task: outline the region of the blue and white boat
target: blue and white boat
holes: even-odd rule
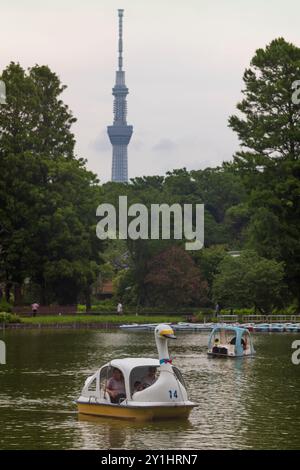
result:
[[[284,330],[287,332],[299,332],[300,330],[300,324],[292,323],[285,323],[284,326]]]
[[[260,324],[256,324],[253,328],[254,332],[269,332],[270,330],[270,324],[266,323],[258,323]]]
[[[133,331],[151,331],[155,329],[158,324],[159,323],[145,324],[131,323],[133,324],[126,324],[120,325],[120,328],[124,330]]]
[[[207,332],[211,331],[215,325],[214,323],[197,323],[181,322],[176,323],[167,323],[176,331],[186,331],[203,332],[201,331]],[[140,324],[135,323],[131,324],[124,324],[119,326],[123,330],[136,332],[139,331],[153,331],[158,324],[157,323],[147,324]]]
[[[211,333],[208,342],[208,350],[207,352],[209,356],[218,357],[241,357],[254,355],[255,352],[250,334],[248,329],[232,326],[216,326]]]
[[[211,331],[215,324],[211,323],[195,323],[181,322],[177,322],[179,323],[172,324],[172,328],[177,331],[194,331],[198,332],[205,331]]]
[[[284,324],[278,323],[271,323],[269,326],[269,331],[272,332],[283,332],[285,331],[285,327]]]

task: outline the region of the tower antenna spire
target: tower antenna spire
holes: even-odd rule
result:
[[[126,115],[127,117],[127,104],[126,97],[128,93],[128,89],[125,83],[125,72],[123,69],[123,59],[122,55],[123,49],[123,9],[118,9],[119,27],[118,52],[118,68],[116,72],[116,78],[115,85],[112,90],[112,93],[114,97],[113,112],[113,125],[108,126],[107,130],[109,138],[113,148],[112,169],[112,181],[119,182],[128,182],[128,162],[127,147],[130,141],[133,131],[133,126],[127,124]]]
[[[118,59],[119,71],[122,71],[123,61],[122,53],[123,51],[123,14],[124,10],[123,9],[119,9],[118,11],[119,21],[119,34],[118,49],[119,55]]]

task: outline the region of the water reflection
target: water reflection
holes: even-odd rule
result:
[[[6,331],[5,336],[7,347],[7,364],[0,367],[0,408],[2,425],[0,429],[0,448],[65,449],[136,449],[140,448],[149,449],[276,448],[299,448],[300,424],[300,414],[298,402],[300,382],[300,368],[291,364],[291,343],[295,335],[285,334],[255,335],[256,358],[213,359],[206,356],[207,335],[196,333],[181,333],[170,347],[174,362],[184,374],[190,398],[198,404],[187,421],[167,421],[148,423],[77,415],[74,400],[78,397],[85,379],[101,365],[115,357],[137,356],[156,357],[156,350],[152,333],[140,333],[85,331]]]
[[[155,422],[137,422],[125,420],[96,417],[79,414],[78,419],[80,423],[80,427],[83,445],[85,449],[97,448],[122,449],[126,449],[153,448],[158,446],[158,435],[161,439],[161,446],[158,448],[182,448],[182,436],[194,430],[193,424],[187,420]],[[175,427],[176,431],[175,439],[170,438],[174,432]]]

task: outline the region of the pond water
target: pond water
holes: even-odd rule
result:
[[[78,397],[85,379],[104,363],[113,358],[131,356],[157,357],[153,333],[114,331],[76,330],[9,330],[0,333],[0,339],[5,341],[7,349],[7,365],[0,365],[0,449],[9,449],[300,449],[300,365],[293,365],[291,360],[293,340],[300,339],[300,334],[259,334],[253,335],[257,355],[253,358],[237,359],[211,359],[206,356],[207,334],[178,332],[176,340],[169,342],[169,348],[175,364],[182,371],[187,384],[190,398],[198,404],[186,421],[170,421],[138,423],[113,419],[93,418],[78,416],[74,400]]]

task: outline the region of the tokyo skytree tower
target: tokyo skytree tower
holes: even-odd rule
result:
[[[113,125],[107,127],[108,136],[113,147],[112,166],[112,181],[117,182],[128,182],[128,166],[127,147],[133,132],[133,126],[127,124],[126,118],[127,112],[127,106],[126,97],[128,93],[128,89],[125,84],[125,73],[122,69],[123,65],[123,59],[122,55],[123,49],[123,41],[122,37],[123,33],[123,9],[118,9],[119,25],[119,33],[118,50],[119,54],[118,59],[118,69],[116,72],[116,81],[112,92],[114,99],[113,111],[114,117]]]

